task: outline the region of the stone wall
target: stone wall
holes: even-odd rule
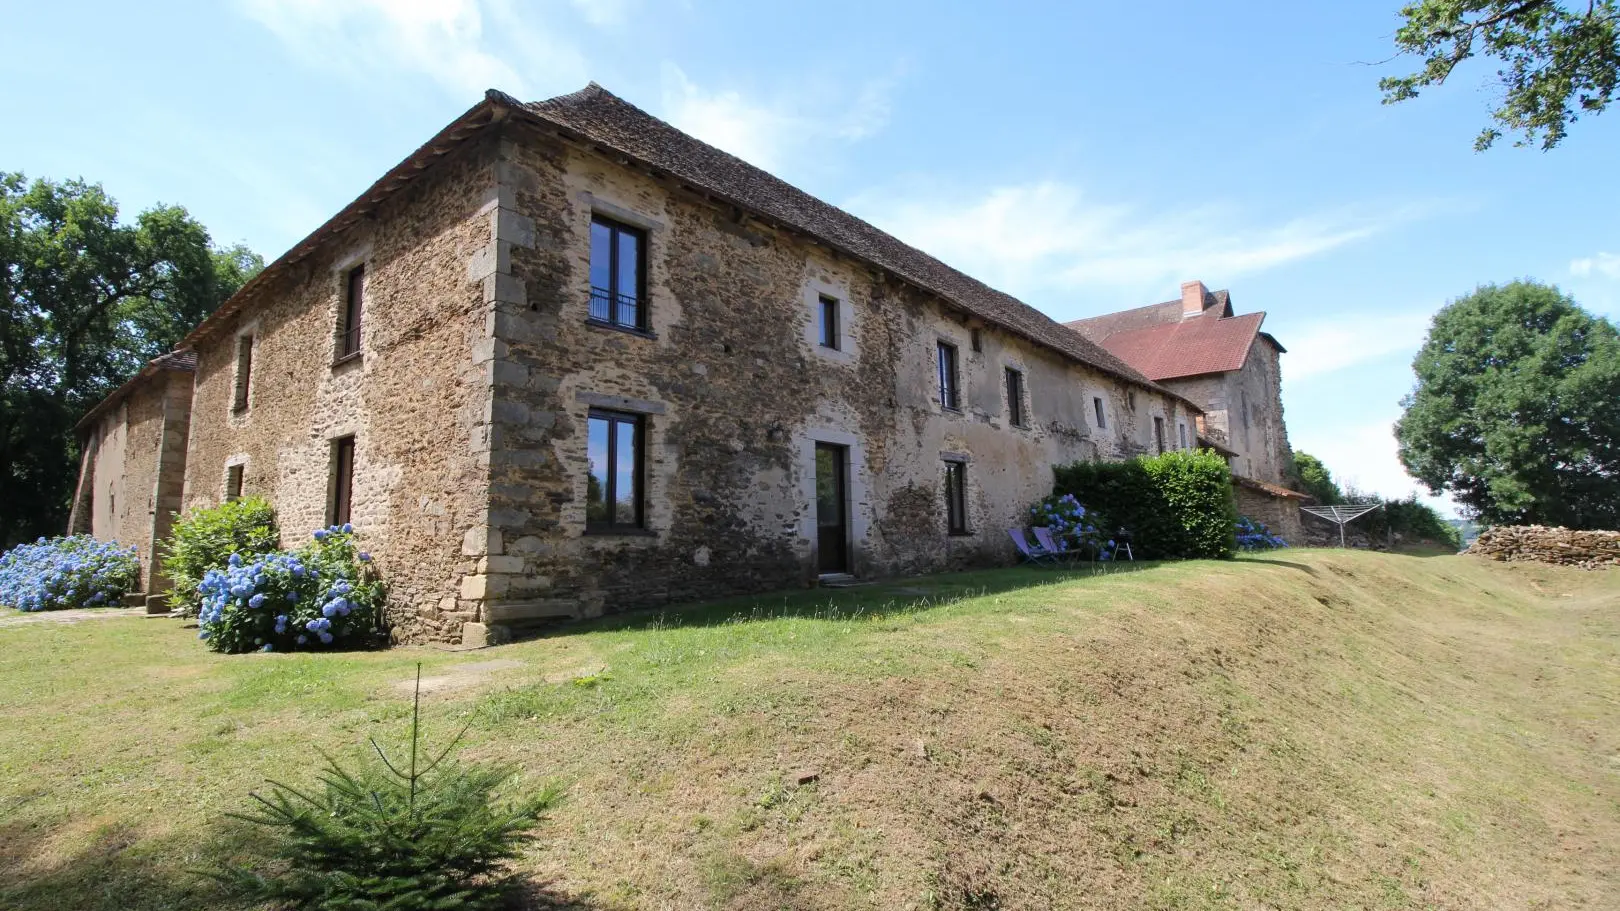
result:
[[[1233,486],[1237,511],[1240,515],[1265,524],[1272,534],[1280,535],[1290,546],[1305,546],[1306,540],[1298,500],[1276,496],[1235,482]]]
[[[1620,566],[1620,531],[1580,531],[1559,527],[1531,526],[1494,526],[1483,531],[1465,552],[1499,561],[1523,561],[1596,568]]]
[[[1275,484],[1287,484],[1286,474],[1291,467],[1292,455],[1288,442],[1280,392],[1280,355],[1275,345],[1262,336],[1255,336],[1242,370],[1166,381],[1163,385],[1201,405],[1205,411],[1203,418],[1207,436],[1238,453],[1232,461],[1233,473]]]
[[[969,321],[943,304],[864,265],[555,137],[509,126],[500,151],[496,248],[489,259],[495,288],[490,525],[468,536],[468,552],[485,572],[464,581],[464,594],[484,602],[483,620],[501,625],[808,584],[815,573],[814,450],[817,440],[850,447],[853,570],[865,577],[1004,561],[1012,551],[1005,534],[1032,501],[1050,491],[1052,464],[1087,458],[1118,458],[1151,450],[1154,415],[1165,417],[1168,441],[1175,446],[1177,424],[1192,420],[1172,398],[1127,386],[996,329]],[[593,404],[641,413],[647,435],[645,535],[585,535],[586,419]],[[628,332],[588,324],[589,225],[594,211],[647,231],[649,333]],[[946,457],[967,460],[969,535],[948,536],[942,492]],[[942,338],[959,347],[963,408],[953,413],[938,403],[934,350]],[[815,345],[810,323],[822,292],[841,300],[848,344],[838,353]],[[1025,371],[1027,427],[1009,426],[1003,375],[1007,365]],[[1105,399],[1107,430],[1093,426],[1092,396]]]
[[[389,611],[398,639],[454,641],[473,614],[458,602],[461,576],[477,569],[460,551],[468,529],[487,527],[490,397],[488,288],[476,266],[492,245],[491,192],[494,182],[490,145],[474,142],[435,165],[353,227],[280,274],[238,313],[200,342],[184,503],[193,508],[221,501],[229,466],[242,465],[245,493],[267,495],[276,507],[285,545],[296,545],[312,529],[326,524],[335,438],[355,436],[352,518],[389,587]],[[365,265],[365,303],[360,357],[337,361],[338,337],[347,271]],[[252,334],[253,357],[246,412],[233,411],[238,336]]]

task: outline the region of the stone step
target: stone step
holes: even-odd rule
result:
[[[482,619],[484,623],[494,625],[510,625],[539,620],[573,618],[577,616],[577,606],[575,602],[564,599],[535,599],[531,600],[506,600],[485,602],[482,609]]]

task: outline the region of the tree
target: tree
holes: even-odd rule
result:
[[[1414,362],[1417,387],[1402,403],[1406,410],[1396,427],[1400,458],[1408,471],[1436,494],[1446,490],[1487,524],[1547,524],[1581,528],[1620,528],[1620,339],[1614,325],[1585,311],[1554,287],[1521,280],[1504,286],[1489,285],[1447,305],[1434,318],[1426,340]]]
[[[1319,504],[1326,506],[1343,502],[1343,494],[1327,467],[1316,457],[1301,450],[1293,453],[1293,473],[1303,491],[1316,499]]]
[[[1524,134],[1516,145],[1539,143],[1544,150],[1557,146],[1580,115],[1601,113],[1617,97],[1617,77],[1620,73],[1620,8],[1615,0],[1595,0],[1567,5],[1553,0],[1415,0],[1400,10],[1405,22],[1394,35],[1400,52],[1424,57],[1424,66],[1412,75],[1380,79],[1386,105],[1416,97],[1423,88],[1444,84],[1458,65],[1479,53],[1497,59],[1504,67],[1497,73],[1504,97],[1491,115],[1495,125],[1484,129],[1475,141],[1476,150],[1487,150],[1506,130]]]
[[[26,180],[22,174],[0,172],[0,380],[0,547],[37,535],[62,533],[77,472],[77,442],[71,429],[84,412],[155,357],[167,350],[262,267],[261,257],[242,246],[215,248],[206,230],[179,206],[158,206],[141,213],[134,224],[119,224],[117,204],[100,186],[79,181]]]

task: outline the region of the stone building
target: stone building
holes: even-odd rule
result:
[[[181,508],[195,361],[193,353],[179,352],[157,358],[86,414],[76,427],[81,443],[81,470],[69,522],[69,533],[82,534],[135,547],[141,565],[138,599],[156,606],[169,584],[163,574],[157,544],[169,535],[173,514]]]
[[[1177,427],[1177,434],[1196,434],[1197,442],[1225,454],[1234,474],[1234,490],[1240,513],[1264,522],[1288,540],[1301,539],[1298,504],[1310,498],[1288,488],[1292,464],[1281,399],[1280,356],[1287,350],[1271,335],[1261,330],[1265,313],[1234,314],[1229,291],[1210,292],[1202,281],[1183,282],[1179,299],[1064,324],[1133,366],[1154,381],[1196,403],[1202,411],[1194,428]]]
[[[1198,407],[1080,335],[840,210],[669,126],[593,84],[580,92],[529,105],[493,91],[246,286],[182,342],[197,357],[183,501],[194,508],[242,491],[271,498],[287,534],[345,519],[357,525],[389,586],[390,614],[397,639],[480,642],[526,623],[813,583],[824,574],[872,577],[1006,561],[1012,552],[1005,533],[1050,486],[1052,465],[1087,458],[1119,458],[1181,442],[1164,429],[1194,423]]]

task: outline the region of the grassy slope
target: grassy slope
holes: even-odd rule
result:
[[[565,635],[466,655],[414,650],[343,656],[212,656],[174,621],[139,619],[0,625],[0,908],[147,908],[210,906],[209,893],[184,871],[239,848],[243,833],[219,819],[265,776],[306,780],[318,747],[350,753],[370,734],[396,740],[409,707],[400,687],[419,660],[442,687],[428,700],[432,731],[442,737],[471,719],[469,755],[518,762],[532,778],[562,776],[572,788],[531,862],[535,882],[585,908],[819,908],[1620,907],[1620,575],[1353,552],[1295,551],[1266,560],[1155,566],[1095,578],[1029,570],[969,574],[723,605],[664,618],[577,628]]]

